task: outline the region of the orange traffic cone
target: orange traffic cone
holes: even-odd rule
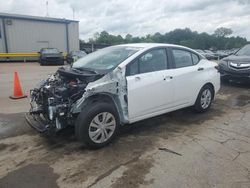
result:
[[[25,98],[28,96],[23,94],[21,86],[17,72],[15,72],[14,75],[14,83],[13,87],[14,87],[13,94],[14,95],[9,97],[12,99],[16,99]]]

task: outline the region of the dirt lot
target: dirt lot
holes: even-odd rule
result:
[[[41,67],[36,64],[0,64],[0,154],[0,187],[22,188],[35,187],[39,188],[48,187],[146,187],[186,187],[199,188],[213,187],[250,188],[250,86],[239,84],[223,85],[210,110],[203,114],[198,114],[187,108],[127,126],[122,128],[119,138],[107,147],[97,150],[89,150],[77,142],[71,129],[66,130],[53,139],[47,138],[38,134],[26,124],[23,112],[28,109],[28,98],[17,101],[10,101],[7,97],[11,94],[13,71],[18,69],[23,88],[26,92],[31,88],[43,77],[57,69],[57,67]]]

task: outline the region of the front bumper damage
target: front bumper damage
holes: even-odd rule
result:
[[[25,118],[29,125],[36,130],[41,133],[47,132],[51,129],[48,127],[50,127],[49,123],[43,118],[39,115],[33,115],[30,113],[25,113]]]
[[[44,117],[42,113],[34,111],[30,111],[30,112],[25,113],[25,118],[29,125],[36,130],[41,133],[50,132],[52,133],[53,132],[55,133],[66,127],[74,122],[73,119],[70,118],[63,115],[60,116],[62,117],[53,117],[53,119],[51,120]]]
[[[86,105],[90,105],[92,100],[100,99],[104,96],[112,100],[117,109],[121,123],[123,124],[128,122],[127,114],[127,102],[123,99],[126,94],[126,89],[125,85],[126,81],[122,76],[121,70],[117,69],[115,73],[103,75],[89,74],[83,74],[76,71],[63,69],[58,71],[59,73],[50,77],[30,92],[31,102],[30,100],[31,107],[29,112],[24,115],[28,123],[39,132],[56,132],[69,126],[74,126],[78,116]]]
[[[35,97],[34,93],[38,91],[31,90],[30,93],[31,99],[30,103],[31,107],[29,112],[25,114],[25,118],[29,125],[36,130],[41,133],[49,132],[50,133],[55,133],[69,125],[72,124],[73,121],[69,112],[68,113],[68,108],[67,104],[61,103],[63,104],[55,104],[54,102],[54,98],[52,97],[48,98],[48,106],[44,108],[42,105],[38,105],[35,100],[34,95]]]

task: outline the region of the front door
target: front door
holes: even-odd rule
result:
[[[167,55],[165,49],[159,48],[161,49],[154,49],[149,51],[129,64],[127,67],[126,73],[128,98],[128,108],[129,118],[132,122],[152,116],[153,114],[171,107],[173,102],[173,94],[172,75],[172,70],[168,70]]]

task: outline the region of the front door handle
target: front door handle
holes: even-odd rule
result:
[[[173,76],[167,76],[163,79],[166,80],[172,80],[173,78]]]
[[[204,69],[203,67],[200,67],[196,70],[201,71],[205,70]]]

